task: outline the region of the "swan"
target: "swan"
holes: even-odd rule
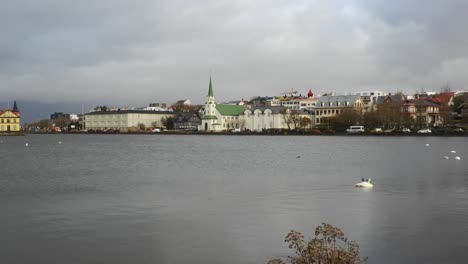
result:
[[[370,179],[365,179],[363,178],[361,182],[356,184],[355,187],[364,188],[373,188],[372,180]]]
[[[457,153],[456,152],[455,150],[453,150],[449,152],[453,153]]]
[[[426,146],[430,146],[430,144],[425,144]]]
[[[454,158],[457,160],[459,160],[462,159],[458,156]]]
[[[448,156],[444,156],[444,159],[449,159],[449,157]]]
[[[25,146],[28,147],[30,145],[27,143],[25,143]]]

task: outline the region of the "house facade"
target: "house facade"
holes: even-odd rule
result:
[[[361,100],[363,104],[363,110],[367,112],[369,112],[373,111],[379,97],[384,97],[388,95],[388,93],[376,90],[374,91],[365,91],[357,92],[354,94],[360,96]]]
[[[204,113],[201,124],[198,129],[199,131],[214,132],[218,132],[240,128],[239,117],[245,111],[245,107],[240,105],[218,104],[216,103],[213,91],[212,81],[210,76],[209,89],[204,109]]]
[[[292,119],[291,115],[296,115],[296,118],[310,118],[310,114],[303,111],[293,110],[284,106],[258,106],[256,107],[251,107],[250,109],[246,109],[240,117],[240,127],[242,130],[259,131],[270,129],[295,129]]]
[[[414,100],[407,100],[402,103],[401,108],[402,115],[407,118],[410,118],[415,121],[418,126],[425,127],[432,127],[442,125],[443,121],[440,114],[440,105],[429,100]]]
[[[174,118],[174,129],[179,130],[197,130],[201,123],[201,119],[196,112],[181,112],[181,113],[177,113]]]
[[[21,114],[19,110],[18,109],[16,101],[15,100],[13,109],[0,110],[0,132],[3,133],[19,132],[21,129],[21,124],[20,126],[21,118]]]
[[[363,110],[364,106],[359,95],[327,95],[320,97],[315,106],[315,117],[314,124],[319,125],[324,121],[324,118],[330,118],[340,114],[346,111],[353,109],[359,112]]]
[[[85,129],[102,130],[117,130],[121,132],[127,132],[138,129],[141,124],[146,128],[153,127],[163,127],[163,119],[175,116],[173,111],[158,111],[136,110],[116,110],[114,111],[99,111],[87,113],[85,116]]]
[[[287,124],[286,124],[283,116],[287,108],[283,106],[259,106],[257,107],[253,107],[250,109],[246,109],[240,117],[240,128],[243,130],[258,131],[262,131],[263,129],[282,128],[287,128]]]

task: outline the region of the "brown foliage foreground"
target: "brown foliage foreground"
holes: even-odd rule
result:
[[[297,231],[293,230],[289,232],[284,241],[289,244],[289,248],[295,249],[295,256],[288,256],[287,263],[280,259],[274,259],[269,261],[268,264],[282,264],[286,263],[297,264],[353,264],[364,263],[367,258],[362,258],[359,254],[359,246],[353,241],[349,241],[341,229],[329,224],[323,223],[315,229],[315,237],[307,242],[304,239],[304,235]]]

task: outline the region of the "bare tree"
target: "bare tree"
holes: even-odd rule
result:
[[[54,120],[53,121],[56,127],[58,127],[63,128],[67,126],[69,122],[69,120],[63,117],[60,117]]]
[[[323,223],[315,229],[315,237],[309,241],[306,242],[303,234],[297,231],[293,230],[289,232],[284,241],[288,243],[290,248],[295,250],[295,255],[287,257],[287,262],[285,262],[281,259],[274,259],[269,261],[268,264],[282,264],[286,263],[297,264],[357,264],[364,263],[367,259],[360,256],[358,244],[353,241],[349,241],[341,229],[327,223]]]
[[[306,117],[300,117],[299,120],[299,128],[304,129],[311,126],[311,122],[312,123],[310,118]]]
[[[281,111],[282,117],[284,122],[287,126],[289,130],[298,128],[301,120],[301,116],[299,115],[299,111],[295,110],[287,109],[285,109]]]
[[[287,125],[289,131],[290,129],[291,131],[292,118],[291,120],[290,113],[290,109],[285,109],[280,112],[281,114],[281,116],[285,124]]]

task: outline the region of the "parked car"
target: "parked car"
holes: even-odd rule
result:
[[[382,133],[383,132],[382,128],[374,128],[372,132],[375,133]]]
[[[392,133],[395,131],[392,129],[388,129],[383,132],[389,134],[387,133]]]
[[[364,126],[350,126],[346,131],[346,132],[351,133],[360,133],[365,132]]]
[[[433,132],[429,129],[420,129],[422,130],[418,130],[417,133],[431,133]]]
[[[401,132],[405,133],[409,133],[412,131],[408,128],[403,128],[402,127]]]

